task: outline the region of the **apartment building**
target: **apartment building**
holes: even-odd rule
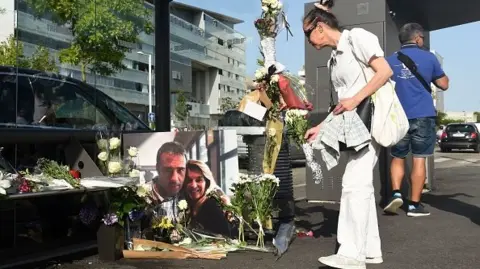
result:
[[[171,26],[170,40],[171,46],[171,93],[172,111],[174,111],[178,92],[183,92],[187,94],[188,102],[190,108],[189,119],[190,124],[209,126],[211,115],[220,114],[221,100],[226,97],[237,99],[244,95],[246,90],[245,78],[246,72],[245,36],[234,29],[235,25],[244,21],[200,8],[172,1],[170,18]],[[152,55],[152,70],[155,71],[154,42],[154,36],[141,33],[138,44],[127,44],[132,50],[126,54],[124,62],[127,69],[110,77],[87,74],[87,82],[93,85],[118,101],[122,103],[133,112],[145,119],[148,111],[148,55]],[[50,14],[46,14],[40,18],[35,18],[32,10],[24,0],[2,0],[0,7],[6,10],[6,14],[0,15],[0,40],[4,40],[13,33],[24,45],[24,51],[27,56],[31,55],[38,45],[49,48],[55,56],[59,50],[68,47],[72,39],[72,32],[64,25],[58,25],[49,20]],[[80,67],[59,63],[60,74],[81,79]],[[153,10],[152,0],[147,0],[144,6]],[[152,78],[153,90],[155,86],[154,78]]]

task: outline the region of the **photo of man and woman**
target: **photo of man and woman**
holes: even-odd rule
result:
[[[229,198],[227,192],[239,173],[237,147],[237,136],[235,131],[201,131],[195,132],[160,133],[146,134],[124,135],[125,148],[134,147],[138,148],[139,156],[137,162],[137,166],[141,172],[141,181],[151,185],[153,202],[155,206],[155,213],[157,217],[167,216],[174,223],[178,221],[181,213],[181,202],[186,202],[186,218],[189,228],[211,234],[232,237],[237,234],[234,224],[224,210],[223,205],[229,205]]]

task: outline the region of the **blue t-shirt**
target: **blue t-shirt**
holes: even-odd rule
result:
[[[420,81],[415,77],[403,63],[398,60],[396,53],[386,58],[393,71],[393,75],[392,79],[396,82],[396,92],[408,118],[413,119],[427,117],[432,117],[436,116],[436,112],[431,94],[427,91]],[[403,45],[400,51],[411,58],[417,64],[417,70],[427,83],[430,83],[446,75],[445,74],[438,60],[434,54],[428,51],[424,50],[413,44]]]

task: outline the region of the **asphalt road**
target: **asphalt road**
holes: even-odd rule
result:
[[[396,216],[386,216],[378,209],[380,230],[385,262],[381,265],[369,265],[368,268],[388,269],[402,269],[406,268],[419,269],[468,269],[479,268],[480,256],[480,183],[478,179],[480,160],[480,154],[465,152],[437,153],[435,159],[436,191],[424,195],[423,202],[432,213],[429,217],[411,219],[403,213]],[[298,201],[296,211],[296,226],[313,231],[314,238],[297,238],[292,244],[289,250],[278,262],[272,254],[256,253],[250,252],[229,254],[227,259],[219,261],[189,260],[179,261],[162,260],[158,261],[146,260],[122,260],[114,264],[99,262],[94,256],[72,263],[61,263],[54,268],[78,269],[89,268],[95,269],[106,268],[128,269],[187,268],[232,269],[239,268],[263,269],[272,268],[314,268],[327,269],[316,262],[319,256],[333,254],[336,244],[336,229],[338,213],[338,205],[307,204],[303,201]],[[294,168],[297,198],[302,195],[300,183],[305,181],[304,168]]]

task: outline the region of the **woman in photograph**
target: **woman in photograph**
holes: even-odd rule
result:
[[[331,11],[333,0],[321,0],[303,19],[303,29],[308,42],[318,50],[325,48],[333,49],[328,65],[333,89],[337,92],[339,101],[332,113],[338,115],[350,111],[354,111],[360,103],[378,90],[386,83],[393,73],[385,57],[377,36],[361,28],[355,28],[351,30],[345,30],[341,28],[336,17]],[[320,258],[319,262],[334,268],[366,268],[366,264],[383,263],[374,192],[373,179],[373,169],[377,161],[380,148],[378,144],[373,141],[363,151],[347,151],[348,159],[342,179],[342,190],[337,235],[337,239],[340,245],[337,254]],[[322,127],[322,123],[307,131],[306,137],[310,143],[319,143],[317,137]],[[364,77],[364,70],[368,68],[373,70],[371,78]]]
[[[227,237],[231,237],[237,233],[232,232],[232,224],[228,221],[225,213],[218,201],[213,197],[208,195],[212,193],[221,191],[214,179],[211,170],[203,161],[191,160],[187,162],[185,179],[183,189],[184,195],[189,207],[189,227],[200,229],[210,233],[219,234]],[[223,203],[228,203],[228,198],[224,194],[221,198]]]

